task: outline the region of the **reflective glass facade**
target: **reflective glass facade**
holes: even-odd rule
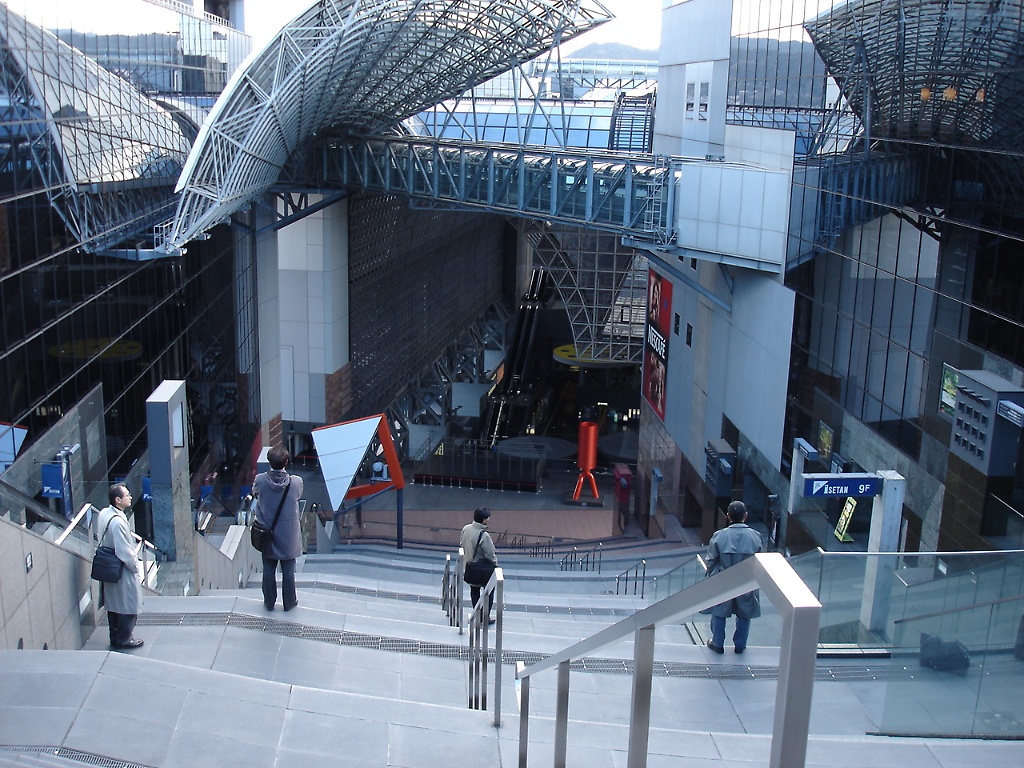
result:
[[[1024,272],[1021,265],[1024,147],[1017,137],[1022,125],[1016,56],[1024,32],[1021,3],[780,0],[734,0],[728,115],[732,123],[797,127],[798,134],[792,205],[803,216],[791,231],[785,282],[796,294],[786,431],[780,463],[786,470],[794,437],[817,443],[820,435],[835,432],[835,453],[907,468],[910,477],[947,486],[936,549],[1000,546],[1002,527],[978,522],[998,502],[1014,523],[1024,505],[1021,478],[968,477],[948,458],[953,419],[939,410],[943,365],[959,370],[985,369],[1019,385],[1024,369]],[[907,546],[914,547],[931,499],[909,498]],[[853,423],[866,426],[889,447],[871,448]],[[972,500],[955,489],[980,485],[979,500]]]
[[[36,440],[99,382],[103,387],[108,465],[113,475],[125,473],[145,450],[145,400],[162,379],[188,379],[192,416],[191,455],[198,461],[211,450],[225,461],[248,450],[255,430],[245,406],[253,387],[237,374],[255,365],[244,330],[252,320],[252,278],[226,229],[175,258],[153,253],[154,229],[173,216],[174,186],[204,109],[248,48],[248,40],[221,19],[199,13],[186,14],[139,0],[100,3],[11,2],[0,8],[0,288],[3,317],[0,351],[0,421],[28,428],[28,444]]]

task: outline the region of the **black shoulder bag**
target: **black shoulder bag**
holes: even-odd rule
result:
[[[474,559],[466,563],[464,575],[464,581],[471,586],[478,587],[485,587],[493,574],[496,564],[489,560],[483,559],[477,559],[476,555],[478,551],[480,542],[485,531],[481,530],[474,548]]]
[[[119,583],[125,563],[117,557],[114,547],[102,545],[95,550],[91,572],[91,578],[106,583]],[[99,542],[103,542],[114,516],[110,517]]]
[[[251,535],[251,544],[256,550],[262,553],[266,552],[269,548],[272,540],[273,531],[277,523],[290,488],[290,476],[272,523],[270,527],[266,528],[260,523],[258,519],[253,520],[250,531]]]

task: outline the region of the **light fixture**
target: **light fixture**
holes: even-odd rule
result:
[[[926,86],[921,88],[920,93],[920,99],[922,102],[926,102],[930,100],[932,92],[930,88]]]
[[[957,89],[953,86],[947,86],[943,92],[943,99],[947,101],[955,101],[957,97]]]
[[[985,101],[986,97],[986,92],[984,87],[979,87],[975,94],[975,101],[981,103]]]

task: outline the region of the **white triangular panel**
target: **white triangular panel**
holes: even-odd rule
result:
[[[322,473],[332,505],[335,510],[340,508],[381,422],[381,415],[376,415],[372,417],[313,430],[312,434]]]

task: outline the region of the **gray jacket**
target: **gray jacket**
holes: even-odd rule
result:
[[[112,546],[117,556],[124,564],[120,580],[115,583],[102,583],[102,602],[108,611],[119,614],[138,615],[142,600],[139,562],[137,558],[138,548],[132,534],[126,515],[112,506],[108,506],[99,512],[96,522],[96,531],[100,538],[99,545]]]
[[[460,537],[460,547],[464,550],[465,559],[467,563],[475,559],[483,559],[498,564],[494,545],[486,526],[480,523],[474,522],[463,527]],[[480,531],[484,532],[481,537]],[[479,539],[479,546],[476,545]]]
[[[715,532],[710,541],[707,557],[708,577],[750,557],[754,554],[763,551],[763,543],[759,533],[743,523],[734,523]],[[759,592],[755,590],[715,606],[710,611],[711,615],[721,618],[725,618],[734,615],[745,618],[755,618],[760,616]]]
[[[273,532],[271,545],[266,555],[274,560],[292,560],[302,555],[302,546],[299,511],[299,501],[303,492],[303,479],[298,476],[290,476],[286,470],[272,470],[258,474],[254,480],[253,489],[254,495],[258,500],[256,518],[260,523],[269,528],[273,522],[287,485],[288,494],[281,508],[281,513]]]

